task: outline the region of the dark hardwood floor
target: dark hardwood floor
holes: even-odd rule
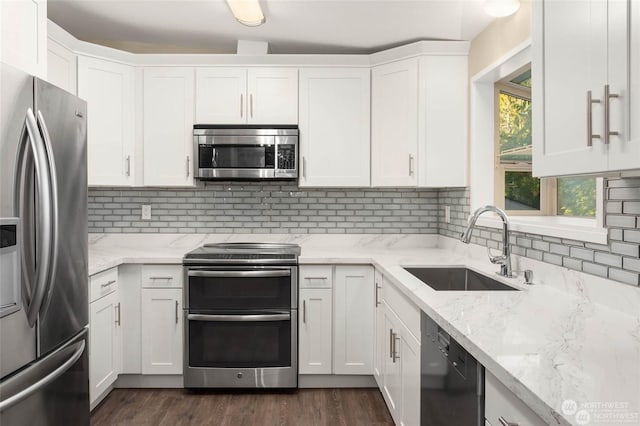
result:
[[[376,389],[300,389],[295,392],[260,392],[256,391],[230,392],[193,392],[181,389],[115,389],[94,411],[91,417],[91,426],[114,425],[159,426],[190,425],[227,425],[232,426],[267,425],[294,425],[298,426],[315,425],[345,425],[369,425],[373,426],[394,425],[380,392]]]

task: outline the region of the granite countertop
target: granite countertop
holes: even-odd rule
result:
[[[329,236],[322,238],[288,236],[287,241],[298,241],[302,247],[300,264],[373,264],[411,300],[461,344],[483,365],[544,420],[549,424],[577,425],[575,414],[566,414],[562,409],[562,402],[570,400],[591,412],[593,424],[620,424],[612,419],[594,417],[610,415],[613,411],[598,404],[618,403],[616,413],[627,416],[626,424],[640,424],[640,293],[638,289],[611,283],[610,292],[620,291],[620,310],[594,301],[599,290],[588,292],[587,280],[594,280],[596,289],[603,284],[602,280],[556,267],[561,273],[543,264],[537,265],[534,271],[548,277],[532,286],[523,285],[522,278],[500,280],[520,290],[515,292],[449,292],[435,291],[404,270],[401,266],[431,266],[454,265],[466,266],[479,272],[493,274],[496,268],[486,258],[474,256],[441,243],[443,237],[427,239],[419,244],[409,238],[375,239],[371,238],[331,244]],[[124,263],[180,263],[185,253],[207,241],[220,241],[220,236],[174,236],[161,242],[151,241],[149,236],[106,237],[90,236],[89,255],[89,273],[93,274]],[[569,284],[550,285],[553,280],[564,280],[577,288],[577,292],[563,291]],[[262,240],[279,241],[284,240],[262,235]],[[246,240],[246,236],[226,239]]]

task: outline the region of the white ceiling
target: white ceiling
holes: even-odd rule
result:
[[[271,53],[285,54],[318,53],[368,53],[418,40],[436,39],[447,40],[471,40],[492,21],[482,10],[482,0],[260,0],[267,22],[259,27],[246,27],[236,22],[224,0],[48,0],[48,17],[79,39],[138,53],[236,53],[237,39],[269,41]]]

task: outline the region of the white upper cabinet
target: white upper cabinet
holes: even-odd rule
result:
[[[134,84],[135,80],[133,67],[100,59],[78,56],[78,96],[87,101],[88,128],[87,132],[88,148],[88,185],[102,185],[113,186],[133,184],[134,126]]]
[[[0,5],[0,61],[8,64],[44,79],[47,77],[47,0],[1,0]]]
[[[438,187],[467,185],[467,113],[468,97],[467,56],[464,49],[458,44],[455,52],[449,55],[431,54],[374,67],[372,72],[371,127],[371,137],[372,187]]]
[[[194,122],[194,69],[179,67],[152,67],[144,69],[143,102],[144,184],[148,186],[189,186],[193,184],[192,134]]]
[[[409,59],[379,66],[372,68],[371,119],[371,145],[372,187],[395,186],[404,187],[417,185],[416,161],[418,149],[418,59]]]
[[[246,97],[247,79],[246,69],[240,68],[232,68],[219,67],[215,68],[197,68],[196,73],[196,104],[195,109],[196,123],[204,124],[246,123],[246,109],[247,101]]]
[[[296,124],[298,120],[298,72],[296,68],[255,68],[212,67],[208,68],[198,68],[196,72],[196,122],[202,124]]]
[[[634,111],[630,109],[638,90],[633,81],[638,79],[637,57],[634,68],[633,60],[639,47],[636,34],[635,47],[632,46],[634,33],[629,28],[629,12],[638,23],[638,5],[629,0],[587,0],[578,2],[567,0],[533,2],[534,19],[532,76],[533,137],[533,173],[537,176],[553,176],[575,174],[598,173],[640,168],[640,141],[634,124],[629,123]]]
[[[422,56],[419,61],[419,124],[417,170],[419,187],[467,186],[467,171],[468,87],[468,61],[466,55],[453,55],[449,56]]]
[[[365,187],[370,185],[370,70],[353,68],[309,68],[300,70],[299,126],[300,130],[301,169],[300,186],[333,187]]]
[[[298,68],[249,68],[248,73],[247,89],[248,93],[248,124],[271,124],[278,125],[298,123]]]
[[[47,77],[47,81],[73,94],[77,94],[77,57],[72,51],[52,40],[48,40],[48,45],[47,68],[48,66]]]

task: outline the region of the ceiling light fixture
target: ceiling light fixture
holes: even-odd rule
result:
[[[484,10],[488,15],[496,17],[504,17],[509,16],[513,14],[519,9],[520,5],[520,0],[485,0],[484,5]]]
[[[258,0],[226,0],[227,3],[237,21],[244,25],[252,27],[262,25],[265,21],[265,17]]]

